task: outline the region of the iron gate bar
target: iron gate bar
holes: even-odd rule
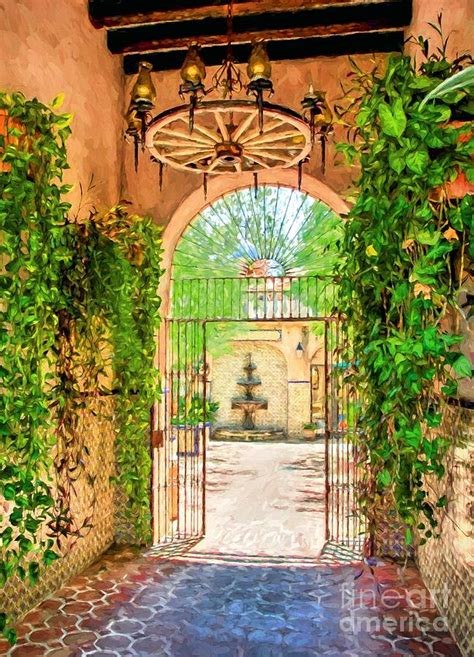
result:
[[[210,320],[215,319],[226,321],[264,319],[286,319],[294,317],[305,320],[332,316],[330,294],[333,282],[331,278],[317,275],[307,276],[286,275],[280,276],[193,278],[171,279],[172,291],[173,309],[169,319]],[[205,290],[205,304],[201,303],[203,287]]]
[[[159,499],[154,501],[153,508],[158,508],[157,537],[168,542],[202,537],[206,529],[206,448],[208,416],[208,395],[207,324],[226,323],[248,324],[289,323],[323,323],[324,333],[325,513],[325,540],[354,548],[358,548],[363,528],[355,509],[355,496],[359,480],[357,451],[349,436],[353,428],[353,394],[344,381],[345,370],[353,358],[348,351],[349,337],[345,328],[329,306],[332,280],[325,276],[283,276],[196,278],[172,280],[172,314],[165,322],[164,335],[166,350],[164,369],[165,391],[161,419],[164,439],[157,471],[159,480],[155,490]],[[202,411],[202,421],[190,418],[189,400]],[[343,354],[349,363],[342,362]]]

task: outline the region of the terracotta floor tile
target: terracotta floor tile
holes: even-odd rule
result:
[[[166,559],[154,551],[142,552],[127,549],[111,551],[21,621],[22,636],[18,646],[1,651],[9,657],[75,657],[90,655],[94,657],[280,657],[414,657],[426,655],[461,657],[449,634],[433,624],[439,614],[433,607],[414,609],[407,603],[416,589],[429,599],[416,568],[411,565],[403,572],[394,564],[381,564],[375,568],[375,577],[360,564],[311,562],[311,567],[295,563],[290,554],[287,535],[278,538],[278,546],[285,548],[277,565],[258,560],[249,565],[244,558],[235,559],[236,536],[227,537],[228,554],[222,545],[218,562],[205,556],[203,545],[196,544],[189,552]],[[415,621],[422,616],[427,619],[426,633],[406,624],[412,616]],[[262,527],[251,536],[246,547],[254,549]],[[208,546],[217,546],[216,534],[206,536]],[[264,552],[269,552],[271,544],[267,536]],[[216,526],[221,535],[225,528],[221,521]],[[309,548],[299,547],[300,558]],[[270,508],[274,499],[263,501]],[[308,484],[302,475],[302,490]]]

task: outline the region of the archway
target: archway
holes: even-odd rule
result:
[[[184,199],[172,215],[163,232],[163,260],[164,274],[161,280],[160,290],[160,296],[162,300],[162,316],[166,317],[169,310],[169,303],[170,283],[174,251],[181,236],[188,225],[201,211],[227,193],[252,186],[254,182],[251,175],[244,173],[213,177],[209,180],[206,199],[201,188],[197,189]],[[305,174],[302,179],[301,190],[311,197],[324,203],[333,211],[341,216],[347,215],[350,206],[327,184],[311,175]],[[296,173],[291,170],[283,169],[276,171],[264,171],[259,174],[259,184],[272,184],[293,189],[297,188]]]
[[[241,323],[236,337],[228,333],[229,325],[241,322],[258,322],[260,332],[278,333],[290,365],[286,377],[288,411],[284,430],[271,423],[269,414],[264,412],[267,422],[254,424],[255,409],[269,409],[268,398],[255,396],[250,388],[261,386],[261,381],[248,373],[246,383],[238,379],[239,372],[229,373],[224,385],[245,387],[246,395],[241,401],[235,390],[227,390],[226,402],[246,410],[243,427],[248,430],[243,440],[300,440],[305,423],[312,427],[316,418],[324,435],[323,454],[327,447],[328,434],[332,432],[338,465],[343,465],[346,481],[332,480],[333,498],[329,497],[322,484],[319,495],[326,505],[339,503],[339,487],[349,490],[349,450],[344,447],[345,436],[338,426],[337,404],[325,402],[324,417],[312,418],[310,359],[308,355],[314,352],[315,340],[326,346],[325,378],[334,382],[324,388],[336,398],[343,389],[335,383],[339,375],[332,362],[339,347],[340,331],[336,329],[337,317],[332,314],[334,285],[332,275],[335,251],[315,263],[319,240],[342,222],[327,205],[308,194],[280,181],[277,185],[242,186],[216,198],[199,211],[190,222],[177,218],[165,241],[168,259],[173,255],[173,304],[167,303],[167,318],[162,335],[163,371],[165,375],[164,423],[165,467],[155,466],[155,477],[166,479],[158,487],[165,496],[168,509],[156,527],[158,539],[170,540],[203,537],[205,530],[206,450],[213,429],[208,426],[216,400],[210,397],[209,357],[210,345],[216,338],[215,326],[226,340],[243,340]],[[251,370],[258,366],[253,361],[258,359],[258,340],[253,335],[247,361]],[[304,471],[312,456],[308,456],[281,470]],[[225,440],[242,441],[241,428],[234,423]],[[352,497],[344,494],[345,514],[349,512]],[[356,531],[347,524],[346,539],[352,540]],[[311,334],[312,322],[318,322],[320,330]],[[339,209],[348,207],[331,199]],[[301,493],[311,496],[311,491],[301,488]],[[326,521],[326,534],[329,538],[329,525]],[[282,328],[287,322],[292,330]],[[193,506],[189,512],[188,499]]]

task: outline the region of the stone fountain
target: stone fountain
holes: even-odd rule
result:
[[[262,384],[260,379],[254,375],[256,367],[252,360],[252,355],[249,353],[247,357],[247,361],[243,368],[246,373],[246,378],[241,378],[237,380],[237,384],[242,387],[244,391],[244,396],[232,398],[232,409],[240,409],[244,412],[242,426],[245,430],[251,430],[255,429],[255,415],[257,410],[268,408],[268,403],[266,399],[256,396],[253,390]]]
[[[268,409],[268,400],[262,397],[256,396],[255,390],[262,385],[261,379],[254,375],[257,367],[252,360],[252,356],[249,352],[243,368],[247,376],[238,379],[237,383],[243,390],[243,395],[231,399],[231,408],[243,411],[243,418],[240,426],[217,427],[214,431],[212,437],[215,440],[228,441],[281,441],[286,439],[286,434],[282,429],[266,426],[262,426],[256,427],[256,423],[255,418],[257,410]]]

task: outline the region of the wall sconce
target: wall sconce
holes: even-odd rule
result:
[[[296,356],[299,360],[300,359],[303,357],[304,352],[304,348],[302,342],[299,342],[296,348]]]

